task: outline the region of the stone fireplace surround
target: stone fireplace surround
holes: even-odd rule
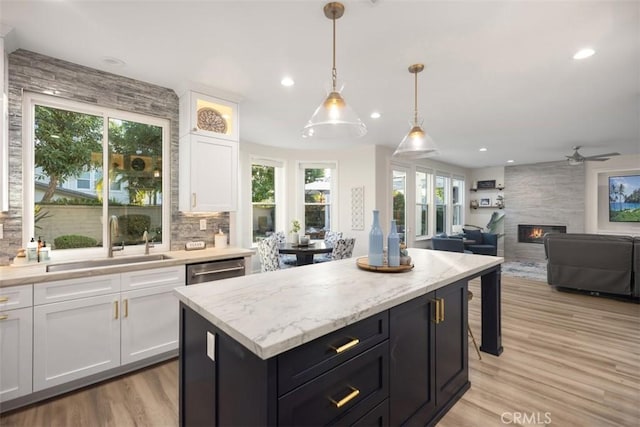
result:
[[[566,225],[566,233],[583,233],[585,229],[585,165],[570,166],[564,161],[512,166],[505,167],[505,190],[504,255],[506,261],[545,261],[544,249],[543,245],[518,242],[518,225],[531,224]]]

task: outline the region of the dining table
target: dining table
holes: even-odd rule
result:
[[[296,266],[300,266],[304,265],[313,264],[315,254],[331,253],[333,249],[332,246],[326,244],[326,242],[322,240],[308,242],[310,243],[305,245],[290,243],[283,243],[278,246],[278,250],[280,254],[294,254],[296,257]]]

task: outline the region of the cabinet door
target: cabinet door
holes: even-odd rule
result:
[[[408,425],[424,425],[431,417],[435,410],[436,403],[433,349],[435,342],[435,326],[433,322],[434,292],[416,298],[390,310],[390,413],[389,425],[401,425],[408,421]]]
[[[468,339],[467,335],[468,311],[467,281],[460,281],[437,290],[435,296],[443,301],[443,320],[436,325],[435,346],[436,354],[435,359],[436,371],[436,393],[437,399],[436,403],[439,407],[445,404],[468,383]]]
[[[0,312],[0,402],[7,401],[32,392],[32,331],[33,327],[32,320],[33,309],[30,307]]]
[[[179,300],[173,295],[173,290],[177,285],[166,285],[158,287],[141,289],[121,293],[122,307],[121,336],[121,361],[123,365],[176,349],[178,348],[179,314]]]
[[[181,139],[180,158],[180,210],[188,212],[208,212],[235,211],[237,207],[238,142],[195,135],[190,135]]]
[[[181,135],[187,131],[191,133],[207,136],[238,141],[239,134],[238,117],[238,105],[239,104],[192,91],[181,98],[180,106],[181,110],[180,112],[182,120],[180,126]],[[188,101],[188,105],[183,101]]]
[[[120,312],[119,293],[41,305],[34,307],[34,338],[33,389],[37,391],[106,370],[120,365]]]

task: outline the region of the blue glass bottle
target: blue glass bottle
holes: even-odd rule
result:
[[[383,266],[383,242],[384,238],[382,230],[380,226],[379,219],[379,210],[373,210],[373,222],[371,230],[369,234],[369,243],[368,262],[370,266]]]
[[[398,267],[400,264],[400,242],[399,235],[397,231],[396,220],[391,220],[390,231],[387,238],[388,267]]]

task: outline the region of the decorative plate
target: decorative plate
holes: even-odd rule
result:
[[[356,263],[359,268],[364,270],[371,271],[386,273],[396,273],[409,271],[414,268],[414,264],[408,265],[402,265],[395,267],[390,267],[386,265],[382,266],[370,266],[368,263],[368,257],[361,257],[356,259]]]
[[[226,133],[227,127],[226,121],[218,111],[212,108],[208,107],[202,107],[197,112],[197,124],[198,128],[203,130],[216,132],[217,133]]]

